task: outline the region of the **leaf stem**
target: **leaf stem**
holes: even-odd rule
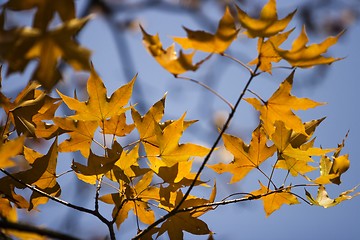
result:
[[[193,82],[203,87],[215,95],[219,98],[233,110],[233,105],[217,92],[207,85],[197,80],[190,78],[182,76],[175,76],[176,78]]]
[[[244,67],[251,75],[255,75],[254,71],[248,66],[244,63],[238,59],[232,56],[225,53],[223,53],[220,55],[228,58],[234,61]],[[261,64],[258,64],[257,67],[258,69],[258,66]]]
[[[251,83],[254,78],[257,74],[258,69],[260,64],[258,64],[254,71],[250,70],[250,76],[247,82],[237,100],[225,123],[218,136],[214,142],[209,152],[204,159],[191,184],[177,206],[174,209],[151,224],[145,229],[138,233],[133,239],[139,239],[153,228],[164,221],[177,213],[181,206],[187,198],[195,185],[197,180],[200,176],[201,172],[202,172],[221,139],[223,135],[228,127],[239,105]]]

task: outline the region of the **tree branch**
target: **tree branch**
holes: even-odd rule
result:
[[[22,223],[20,223],[10,222],[3,219],[0,219],[0,229],[13,230],[24,232],[32,233],[53,238],[55,239],[72,240],[78,240],[80,239],[66,234],[65,234],[52,230],[37,227]]]

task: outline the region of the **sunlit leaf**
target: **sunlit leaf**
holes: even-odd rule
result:
[[[297,133],[301,133],[307,135],[305,128],[300,118],[293,113],[292,110],[304,110],[318,106],[324,103],[319,103],[307,98],[298,98],[290,94],[292,87],[294,74],[294,70],[281,84],[274,94],[265,102],[261,102],[256,98],[246,98],[245,100],[253,106],[257,110],[260,112],[260,118],[265,129],[268,135],[272,135],[275,132],[274,125],[276,121],[280,121],[284,122],[286,128],[291,129]]]
[[[290,192],[290,188],[285,189],[280,191],[273,191],[269,189],[260,182],[261,189],[251,192],[251,196],[261,196],[261,200],[263,201],[264,209],[265,212],[267,217],[271,215],[274,211],[278,210],[284,204],[291,205],[300,203],[295,195],[291,194]],[[265,195],[263,196],[260,195]]]
[[[316,65],[326,64],[330,64],[334,62],[342,59],[343,58],[324,57],[322,54],[326,53],[329,47],[337,43],[339,38],[343,32],[334,37],[330,37],[325,40],[319,44],[314,44],[306,46],[309,40],[305,30],[305,26],[303,26],[302,30],[298,38],[294,41],[290,50],[283,50],[275,46],[276,50],[281,57],[282,58],[290,63],[294,67],[301,67],[303,68],[312,67]]]
[[[173,37],[174,41],[179,44],[185,49],[193,49],[211,53],[223,53],[230,45],[236,38],[239,30],[236,28],[234,20],[230,12],[229,8],[226,8],[225,12],[218,25],[218,28],[215,34],[213,34],[203,31],[193,31],[189,29],[184,27],[187,34],[187,38]]]
[[[245,144],[242,139],[231,135],[225,134],[223,135],[223,139],[225,147],[235,158],[229,164],[221,163],[207,166],[216,172],[220,174],[227,172],[233,174],[230,183],[234,183],[241,180],[252,170],[259,167],[262,163],[273,155],[277,148],[273,145],[269,147],[267,145],[267,138],[262,128],[258,127],[252,132],[252,139],[249,145]]]
[[[290,22],[296,11],[292,12],[283,19],[278,19],[276,7],[276,0],[269,0],[267,4],[265,4],[261,11],[259,19],[250,17],[249,15],[237,6],[238,19],[241,24],[246,30],[245,34],[252,38],[259,37],[270,37],[275,35],[284,30]]]

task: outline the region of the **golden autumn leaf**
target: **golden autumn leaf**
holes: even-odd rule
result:
[[[87,158],[89,156],[91,144],[92,144],[94,134],[99,124],[95,121],[83,121],[66,118],[55,117],[53,120],[56,125],[62,129],[66,131],[66,132],[70,137],[64,141],[60,143],[59,148],[59,152],[73,152],[80,151],[83,156]]]
[[[273,191],[269,189],[260,182],[259,183],[261,187],[259,190],[258,190],[251,192],[250,196],[261,196],[261,200],[263,201],[264,209],[265,212],[267,217],[271,215],[274,211],[278,210],[284,204],[291,205],[300,203],[295,195],[291,194],[290,192],[290,188],[284,189],[280,191]]]
[[[125,221],[128,216],[129,211],[132,210],[134,214],[138,217],[140,221],[146,224],[152,224],[155,220],[155,216],[153,210],[151,210],[147,201],[154,199],[159,199],[159,192],[158,188],[150,186],[153,176],[153,172],[150,171],[144,175],[134,187],[126,186],[126,190],[125,194],[118,193],[108,194],[100,197],[99,200],[109,204],[115,204],[112,214],[113,218],[117,217],[115,222],[118,228],[120,228],[121,224]]]
[[[346,200],[349,200],[359,195],[360,195],[360,191],[352,195],[349,194],[353,193],[356,190],[359,185],[358,185],[351,189],[347,191],[342,192],[337,198],[333,199],[329,198],[328,194],[324,186],[320,185],[318,189],[316,200],[305,188],[305,192],[306,196],[312,204],[326,208],[335,206],[342,202]]]
[[[155,157],[159,157],[167,166],[171,166],[179,162],[189,161],[187,160],[193,156],[197,156],[201,157],[206,155],[209,151],[209,149],[202,146],[191,143],[179,144],[179,141],[183,133],[184,129],[184,120],[186,113],[181,118],[173,122],[167,126],[162,130],[159,126],[155,127],[155,131],[158,145],[158,148],[154,149],[156,152],[147,153],[149,161],[151,162],[151,159]]]
[[[169,218],[163,223],[158,231],[157,238],[166,232],[170,239],[183,239],[184,234],[183,231],[188,232],[195,235],[203,235],[210,234],[211,232],[208,227],[206,223],[198,218],[204,212],[200,212],[196,211],[190,212],[181,212],[174,215]],[[209,202],[209,200],[198,198],[194,198],[192,197],[185,200],[181,206],[181,208],[186,208],[199,205],[202,205]],[[178,205],[183,197],[182,191],[177,192],[174,206]]]
[[[162,44],[158,35],[150,35],[140,26],[143,36],[143,41],[146,48],[159,64],[169,72],[175,75],[181,74],[187,71],[196,71],[203,61],[201,61],[195,64],[192,63],[193,59],[194,53],[186,54],[180,50],[178,57],[176,53],[174,43],[166,49],[167,50],[163,49]]]
[[[6,30],[1,26],[0,34],[6,34],[7,39],[0,39],[0,47],[6,49],[0,52],[2,58],[9,63],[8,74],[17,71],[23,71],[30,61],[35,59],[39,60],[37,66],[33,73],[32,80],[36,80],[47,90],[51,90],[54,85],[61,79],[61,74],[58,69],[59,60],[62,59],[70,65],[76,70],[90,70],[89,64],[90,52],[88,49],[81,47],[78,43],[74,41],[74,35],[83,28],[89,19],[89,17],[81,19],[71,19],[64,22],[56,28],[51,30],[34,28],[25,28]]]
[[[291,142],[292,130],[286,129],[284,123],[280,121],[276,121],[275,125],[276,129],[271,139],[274,143],[277,148],[278,154],[278,160],[275,167],[287,170],[292,174],[290,175],[296,176],[299,174],[303,175],[308,172],[315,170],[317,169],[307,163],[314,161],[311,156],[323,156],[328,153],[334,150],[332,149],[313,148],[314,139],[306,144],[305,143],[298,147],[292,147]]]
[[[316,65],[326,64],[330,64],[334,62],[342,59],[343,58],[324,57],[322,54],[326,53],[329,47],[337,43],[338,39],[344,33],[342,32],[334,37],[329,37],[321,43],[317,44],[312,44],[308,46],[306,45],[309,40],[306,33],[305,27],[304,25],[300,34],[297,39],[295,39],[290,50],[284,50],[279,48],[275,46],[276,50],[282,59],[286,60],[291,65],[294,67],[300,67],[305,68],[312,67]]]
[[[41,137],[48,139],[62,132],[55,126],[47,122],[43,122],[43,120],[50,120],[54,117],[54,113],[61,103],[58,99],[51,97],[41,90],[38,89],[40,85],[34,82],[30,82],[17,96],[13,102],[1,93],[0,95],[1,99],[1,104],[5,111],[9,115],[10,121],[14,124],[18,134],[25,133],[29,136],[36,137]]]
[[[31,158],[29,161],[31,168],[28,170],[12,174],[14,178],[18,179],[22,182],[34,186],[39,189],[52,196],[59,196],[61,192],[60,186],[57,182],[57,178],[56,171],[58,151],[57,148],[57,138],[56,138],[50,148],[46,155],[38,154],[34,155],[38,157],[35,160]],[[26,204],[20,195],[16,195],[13,188],[23,189],[27,187],[26,186],[16,181],[8,176],[4,177],[5,178],[0,179],[1,187],[0,191],[6,193],[8,200],[10,196],[14,202],[21,204]],[[42,195],[34,191],[33,191],[30,197],[30,205],[28,205],[28,210],[35,209],[39,204],[44,204],[48,202],[49,198]]]
[[[33,0],[29,1],[15,0],[9,0],[5,5],[6,8],[17,11],[28,10],[36,8],[35,17],[34,16],[33,26],[41,29],[45,29],[53,18],[55,14],[58,14],[62,20],[62,21],[66,21],[75,18],[75,5],[73,0]]]
[[[75,115],[67,117],[74,120],[91,121],[98,121],[99,126],[103,125],[105,121],[114,116],[118,116],[125,112],[128,108],[123,107],[128,103],[130,98],[132,94],[132,90],[136,77],[136,76],[128,83],[119,88],[112,94],[110,98],[107,97],[107,90],[103,82],[96,72],[92,66],[90,76],[87,83],[87,90],[89,97],[86,102],[82,102],[74,98],[69,97],[63,94],[58,91],[58,93],[65,103],[71,110],[76,110]]]
[[[15,164],[11,159],[11,158],[16,156],[22,152],[25,138],[24,136],[21,136],[14,139],[5,142],[1,141],[0,142],[0,168],[6,168],[14,166]]]
[[[236,28],[234,20],[232,16],[228,7],[227,7],[224,14],[219,23],[216,33],[212,34],[204,31],[193,31],[189,29],[184,27],[187,34],[187,38],[173,37],[174,41],[180,45],[185,49],[193,49],[205,52],[214,53],[223,53],[231,44],[236,38],[239,30]]]
[[[251,38],[260,37],[270,37],[275,35],[284,30],[287,26],[293,17],[296,11],[292,12],[282,19],[278,19],[276,7],[276,0],[269,0],[267,4],[265,4],[261,11],[260,16],[258,19],[250,17],[249,15],[237,6],[236,6],[238,14],[238,19],[241,24],[246,30],[245,34]]]
[[[276,91],[267,101],[262,103],[256,98],[249,98],[243,99],[251,104],[254,108],[260,112],[260,119],[264,128],[269,136],[273,134],[275,130],[274,126],[275,122],[280,120],[284,122],[286,128],[291,129],[295,132],[307,135],[305,128],[300,118],[293,113],[292,110],[304,110],[325,104],[323,103],[319,103],[307,98],[298,98],[290,94],[292,87],[294,74],[294,70],[281,84],[279,88]]]
[[[227,164],[223,163],[220,163],[208,166],[210,168],[216,172],[220,174],[227,172],[233,174],[230,183],[234,183],[241,180],[252,170],[259,167],[260,165],[274,154],[277,148],[273,145],[269,147],[267,145],[267,139],[266,135],[260,126],[253,131],[252,135],[252,139],[249,145],[245,144],[242,139],[231,135],[225,134],[223,135],[223,139],[225,147],[234,157],[233,161]]]
[[[99,156],[95,154],[90,150],[90,152],[86,166],[73,160],[72,167],[79,179],[91,184],[94,184],[100,177],[100,176],[105,174],[111,170],[114,166],[115,162],[119,159],[123,149],[120,144],[115,141],[114,142],[111,149],[106,149],[106,156]]]
[[[258,41],[258,47],[257,45],[258,53],[258,57],[250,62],[249,61],[249,65],[256,65],[260,63],[259,67],[261,71],[267,72],[271,74],[272,72],[272,62],[278,62],[282,59],[278,53],[277,52],[275,47],[277,47],[283,43],[288,37],[294,29],[291,30],[284,33],[280,33],[276,35],[270,37],[265,42],[264,38],[259,38]]]
[[[135,128],[135,124],[126,124],[126,117],[125,113],[121,113],[123,114],[113,116],[109,119],[108,119],[104,122],[103,126],[99,126],[102,128],[102,133],[107,134],[112,134],[116,136],[120,136],[120,137],[124,136],[128,134]]]
[[[348,135],[347,133],[341,144],[339,144],[334,153],[331,160],[329,157],[325,156],[322,157],[319,164],[320,170],[320,176],[314,180],[312,181],[318,184],[326,184],[333,183],[339,185],[341,182],[340,178],[342,174],[346,172],[349,169],[350,165],[349,155],[348,154],[340,155],[341,151],[345,145],[345,141]]]

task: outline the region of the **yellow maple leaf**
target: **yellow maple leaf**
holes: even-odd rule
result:
[[[234,20],[232,16],[228,7],[227,7],[223,16],[218,24],[218,28],[215,34],[213,34],[203,31],[193,31],[189,29],[184,27],[187,34],[187,38],[173,37],[174,41],[179,44],[185,49],[191,48],[197,50],[212,53],[223,53],[230,45],[236,38],[239,30],[236,28]]]
[[[305,128],[300,118],[294,114],[291,110],[304,110],[325,104],[323,103],[319,103],[307,98],[298,98],[290,94],[293,82],[294,70],[281,84],[274,94],[265,102],[261,103],[257,98],[248,98],[244,99],[260,112],[260,119],[264,128],[269,136],[273,134],[275,130],[274,126],[275,122],[280,120],[284,122],[286,128],[291,129],[295,132],[300,133],[307,135]]]
[[[352,195],[349,194],[353,193],[356,190],[359,185],[358,185],[351,189],[343,192],[336,198],[334,199],[329,198],[328,194],[324,186],[320,185],[318,189],[318,191],[316,199],[314,199],[310,193],[305,189],[305,192],[306,196],[312,204],[326,208],[335,206],[342,202],[346,200],[349,200],[359,195],[360,195],[360,191]]]
[[[291,205],[300,203],[295,195],[294,195],[290,193],[290,188],[285,189],[280,191],[272,191],[265,186],[259,181],[261,188],[258,190],[251,192],[251,196],[260,196],[262,197],[260,198],[263,202],[265,212],[267,217],[271,215],[274,211],[278,210],[284,204]]]
[[[120,144],[115,141],[114,142],[111,149],[106,149],[106,153],[105,156],[99,156],[95,154],[91,151],[90,152],[86,166],[80,163],[73,161],[72,168],[75,172],[79,179],[91,184],[94,184],[99,178],[99,176],[103,175],[110,171],[114,166],[115,162],[118,161],[123,150]]]
[[[135,125],[133,124],[126,124],[126,117],[125,113],[121,113],[123,114],[113,116],[109,119],[104,122],[103,126],[99,126],[103,129],[102,133],[107,134],[112,134],[116,136],[120,136],[121,137],[126,135],[130,133],[135,127]]]
[[[92,144],[94,134],[96,129],[97,129],[98,125],[96,121],[83,121],[64,118],[55,117],[53,120],[56,125],[62,129],[66,131],[66,132],[70,137],[64,141],[59,145],[59,152],[71,152],[80,151],[83,156],[87,158],[89,156],[91,144]]]
[[[183,133],[184,129],[184,120],[186,113],[181,118],[173,122],[167,126],[162,130],[159,126],[155,127],[155,131],[158,145],[158,148],[154,149],[156,152],[147,153],[150,161],[154,157],[160,157],[163,162],[168,166],[171,166],[179,162],[189,161],[187,160],[192,156],[205,156],[209,151],[209,149],[202,146],[191,143],[179,144],[179,141]]]
[[[262,71],[267,72],[271,74],[272,70],[272,62],[278,62],[282,59],[275,49],[275,47],[277,47],[285,41],[294,29],[291,30],[284,33],[280,33],[276,35],[271,37],[265,41],[264,42],[264,38],[259,38],[258,41],[258,47],[257,45],[258,53],[258,57],[250,62],[248,63],[251,65],[256,65],[260,63],[259,67]]]
[[[275,35],[284,30],[290,22],[296,11],[294,11],[289,14],[284,18],[279,20],[278,17],[276,7],[276,0],[269,0],[267,4],[265,4],[261,11],[259,20],[251,17],[245,12],[237,6],[236,6],[238,14],[238,19],[241,24],[246,30],[245,34],[252,38],[259,37],[270,37]]]
[[[138,217],[140,221],[146,224],[152,224],[155,220],[155,216],[153,210],[149,206],[147,201],[155,199],[159,199],[159,189],[154,187],[150,186],[153,176],[153,172],[149,171],[136,183],[134,187],[126,185],[126,190],[125,194],[121,193],[114,193],[105,195],[100,197],[99,200],[109,204],[115,204],[112,214],[114,219],[116,217],[115,223],[119,229],[120,225],[127,219],[129,210],[133,210],[134,214]],[[135,199],[141,199],[138,201]]]
[[[317,169],[307,163],[314,162],[311,156],[323,156],[328,153],[334,150],[332,149],[313,148],[314,139],[306,144],[303,144],[297,147],[293,147],[291,144],[292,138],[292,130],[287,129],[282,121],[276,121],[275,125],[276,129],[274,133],[271,138],[277,148],[278,156],[278,160],[275,167],[287,170],[292,174],[290,175],[296,176],[299,174],[303,175],[308,172],[315,170]]]
[[[260,126],[253,131],[252,135],[252,139],[249,145],[245,144],[242,139],[231,135],[225,134],[223,135],[223,139],[225,147],[234,157],[233,161],[228,164],[220,163],[208,166],[216,172],[220,174],[227,172],[233,174],[230,183],[234,183],[241,180],[252,170],[259,167],[262,163],[273,155],[277,148],[273,145],[269,147],[266,144],[268,139]]]
[[[286,60],[288,62],[294,67],[300,67],[305,68],[312,67],[316,65],[325,64],[330,64],[334,62],[342,59],[343,58],[324,57],[322,54],[326,53],[329,47],[337,43],[338,39],[342,34],[343,32],[334,37],[329,37],[320,44],[314,44],[306,46],[309,40],[306,33],[305,26],[303,26],[302,30],[298,38],[294,40],[291,50],[284,50],[279,48],[275,46],[276,50],[282,59]]]
[[[24,136],[20,136],[20,137],[7,141],[3,143],[2,139],[1,138],[0,145],[0,157],[1,155],[0,162],[0,168],[6,168],[11,167],[15,165],[15,162],[11,161],[11,158],[14,157],[22,152],[25,138]]]
[[[69,97],[65,95],[58,91],[58,93],[63,100],[66,105],[71,109],[76,111],[75,115],[68,117],[75,120],[90,121],[98,121],[100,126],[103,126],[104,122],[113,116],[120,115],[125,112],[129,108],[123,108],[128,102],[132,94],[132,90],[136,77],[136,76],[128,83],[119,88],[112,94],[110,98],[107,97],[107,91],[105,86],[101,79],[92,66],[90,76],[87,83],[87,90],[89,97],[88,101],[82,102],[74,98]]]
[[[196,71],[201,64],[203,62],[201,61],[195,64],[192,63],[192,60],[195,53],[185,54],[180,50],[178,57],[176,53],[174,43],[166,49],[167,50],[163,49],[162,44],[158,35],[149,35],[140,25],[143,36],[143,41],[146,48],[149,52],[161,66],[171,73],[175,75],[181,74],[187,71]]]

